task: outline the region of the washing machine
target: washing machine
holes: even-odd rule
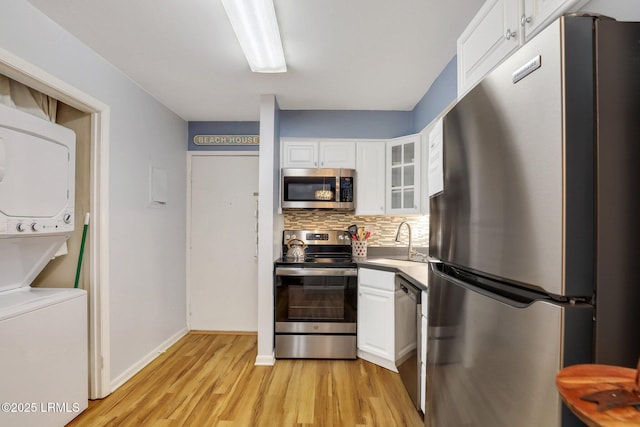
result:
[[[10,107],[0,105],[0,364],[2,375],[0,382],[0,426],[63,426],[88,407],[88,354],[87,299],[86,291],[74,288],[72,277],[68,288],[34,288],[30,284],[65,244],[75,227],[75,134],[71,130]]]

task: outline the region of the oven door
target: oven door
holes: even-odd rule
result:
[[[356,334],[357,284],[357,268],[315,268],[293,267],[276,267],[275,278],[275,333],[328,334]]]

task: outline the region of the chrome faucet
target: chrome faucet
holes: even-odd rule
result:
[[[395,240],[397,242],[399,242],[400,232],[403,225],[406,225],[408,230],[408,241],[407,256],[407,260],[411,260],[412,252],[412,237],[411,228],[409,223],[405,221],[404,221],[399,224],[396,235]]]

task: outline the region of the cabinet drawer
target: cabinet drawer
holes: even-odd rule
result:
[[[395,291],[395,273],[391,272],[364,268],[360,268],[358,272],[358,281],[360,286],[364,286],[392,292]]]

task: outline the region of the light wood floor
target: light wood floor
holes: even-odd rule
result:
[[[359,359],[354,361],[329,360],[277,360],[274,367],[254,366],[256,355],[256,336],[190,333],[108,397],[98,401],[90,401],[88,409],[67,426],[226,426],[326,427],[337,426],[423,426],[422,419],[413,406],[398,374]]]

